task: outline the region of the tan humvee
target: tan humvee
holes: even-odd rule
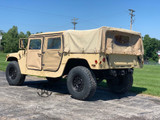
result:
[[[97,83],[106,78],[108,87],[115,93],[124,93],[128,91],[132,86],[133,80],[132,73],[133,75],[133,68],[139,68],[143,67],[143,56],[144,52],[143,48],[143,44],[140,33],[129,30],[107,27],[101,27],[101,28],[90,30],[71,30],[56,32],[52,32],[36,34],[31,35],[28,39],[27,47],[25,49],[25,39],[20,39],[20,46],[21,50],[17,53],[7,54],[7,61],[11,61],[8,65],[6,71],[6,77],[10,85],[22,85],[25,79],[25,75],[29,75],[46,76],[47,80],[53,82],[59,79],[63,76],[67,76],[67,86],[70,93],[74,98],[78,99],[85,100],[93,96],[96,90]]]

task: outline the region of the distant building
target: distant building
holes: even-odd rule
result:
[[[2,38],[2,37],[1,33],[0,36],[0,42]]]
[[[1,42],[2,38],[2,35],[0,33],[0,50],[2,50]]]
[[[160,51],[157,52],[157,53],[159,57],[158,63],[160,64]]]

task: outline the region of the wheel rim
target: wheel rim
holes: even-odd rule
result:
[[[13,67],[12,66],[9,70],[9,77],[13,80],[16,78],[17,74],[17,72],[15,68]]]
[[[80,92],[82,91],[84,87],[84,83],[83,79],[79,76],[75,76],[77,77],[74,77],[73,82],[72,80],[73,87],[75,91]]]

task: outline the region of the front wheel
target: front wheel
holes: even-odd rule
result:
[[[97,85],[96,83],[96,79],[94,75],[88,68],[82,66],[78,66],[74,68],[69,72],[69,74],[67,80],[67,85],[69,92],[72,96],[73,98],[81,100],[86,100],[92,97],[94,94],[96,90]]]
[[[118,76],[114,78],[116,79],[111,79],[107,80],[107,84],[109,88],[112,92],[121,94],[125,93],[129,91],[129,89],[131,89],[133,82],[133,78],[132,73],[129,73],[123,76]]]
[[[23,75],[21,74],[19,66],[17,62],[15,61],[13,61],[9,63],[6,69],[6,78],[10,86],[11,85],[22,85],[23,84],[25,79],[25,75]]]

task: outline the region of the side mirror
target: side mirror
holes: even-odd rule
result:
[[[25,49],[27,47],[28,39],[29,38],[20,38],[19,41],[19,48],[21,49]]]

